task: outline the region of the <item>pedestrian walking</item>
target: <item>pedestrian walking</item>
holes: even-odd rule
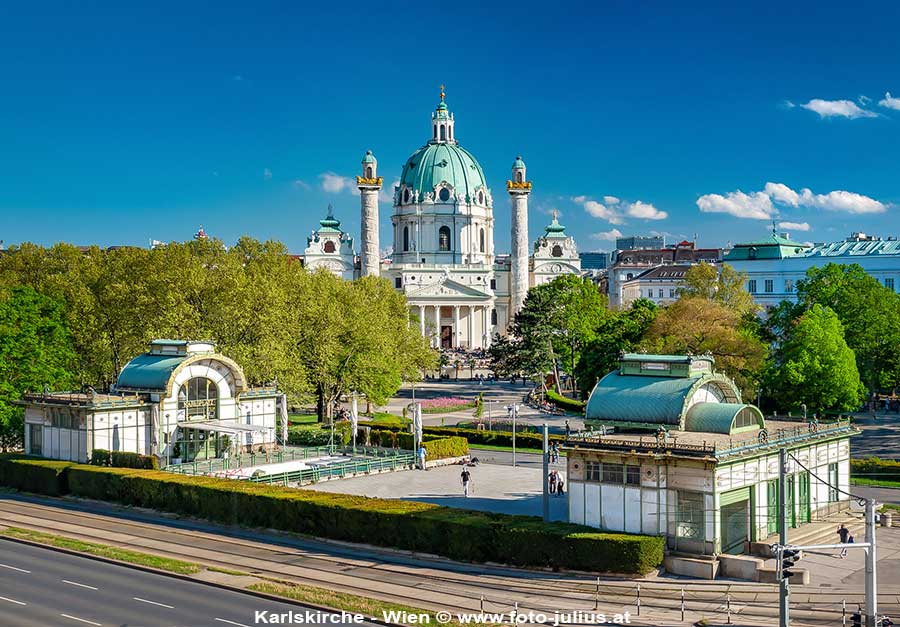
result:
[[[426,463],[427,452],[423,444],[419,449],[418,453],[420,468],[423,470],[427,470]]]
[[[840,539],[840,544],[847,544],[852,541],[852,537],[849,530],[844,524],[841,524],[837,531]],[[841,551],[839,555],[841,559],[845,558],[848,554],[848,550],[845,546]]]
[[[548,478],[549,493],[552,495],[556,493],[557,485],[557,472],[554,470],[549,473]]]
[[[568,439],[570,435],[570,427],[569,422],[567,419],[565,422],[565,433],[566,439]]]
[[[464,496],[467,497],[469,496],[469,488],[471,479],[471,475],[468,469],[464,467],[461,473],[461,480],[463,487]]]
[[[564,491],[564,481],[561,475],[557,473],[557,493],[559,496],[563,496],[565,492]]]
[[[560,446],[558,442],[553,443],[553,462],[555,463],[559,463],[560,459]]]

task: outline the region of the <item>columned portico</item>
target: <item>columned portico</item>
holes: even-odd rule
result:
[[[460,302],[448,304],[426,303],[410,303],[410,308],[418,314],[421,334],[429,339],[431,345],[436,348],[445,348],[475,350],[489,348],[491,341],[493,302],[468,303]]]

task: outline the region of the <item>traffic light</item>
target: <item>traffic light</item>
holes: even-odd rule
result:
[[[790,570],[796,563],[799,559],[800,550],[795,549],[783,549],[780,556],[781,562],[781,579],[787,579],[799,573]]]

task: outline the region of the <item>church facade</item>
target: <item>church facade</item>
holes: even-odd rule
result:
[[[528,250],[528,199],[532,188],[523,159],[516,156],[506,188],[510,197],[512,221],[510,254],[497,254],[494,242],[494,199],[479,161],[457,142],[454,116],[448,109],[442,92],[440,102],[430,118],[430,139],[407,159],[393,193],[391,220],[393,239],[392,255],[382,260],[379,243],[379,196],[383,183],[374,154],[368,150],[361,163],[361,174],[356,178],[361,200],[360,252],[353,264],[353,276],[383,276],[405,294],[412,313],[418,318],[423,336],[430,337],[435,348],[475,350],[488,348],[494,334],[504,334],[516,312],[521,308],[529,288],[564,274],[580,274],[581,268],[574,237],[568,236],[556,217],[535,244],[533,257]],[[305,267],[325,267],[349,279],[348,262],[354,258],[353,239],[338,230],[331,212],[321,226],[338,231],[314,231],[304,254]]]

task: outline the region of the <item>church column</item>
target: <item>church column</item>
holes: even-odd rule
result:
[[[470,350],[475,348],[474,333],[474,322],[475,310],[474,306],[469,305],[467,309],[468,309],[468,347]]]
[[[426,338],[425,331],[425,305],[418,305],[421,331],[421,335]]]
[[[453,348],[460,348],[461,343],[460,318],[460,305],[454,305],[454,318],[453,341]]]
[[[434,305],[435,314],[434,312],[435,330],[435,341],[434,346],[437,348],[441,348],[441,310],[440,305]]]
[[[487,315],[488,310],[487,306],[482,306],[482,348],[486,348],[487,343],[488,329],[487,320],[488,322]]]
[[[493,307],[485,307],[485,340],[483,348],[487,349],[491,346],[492,334],[491,323]]]

